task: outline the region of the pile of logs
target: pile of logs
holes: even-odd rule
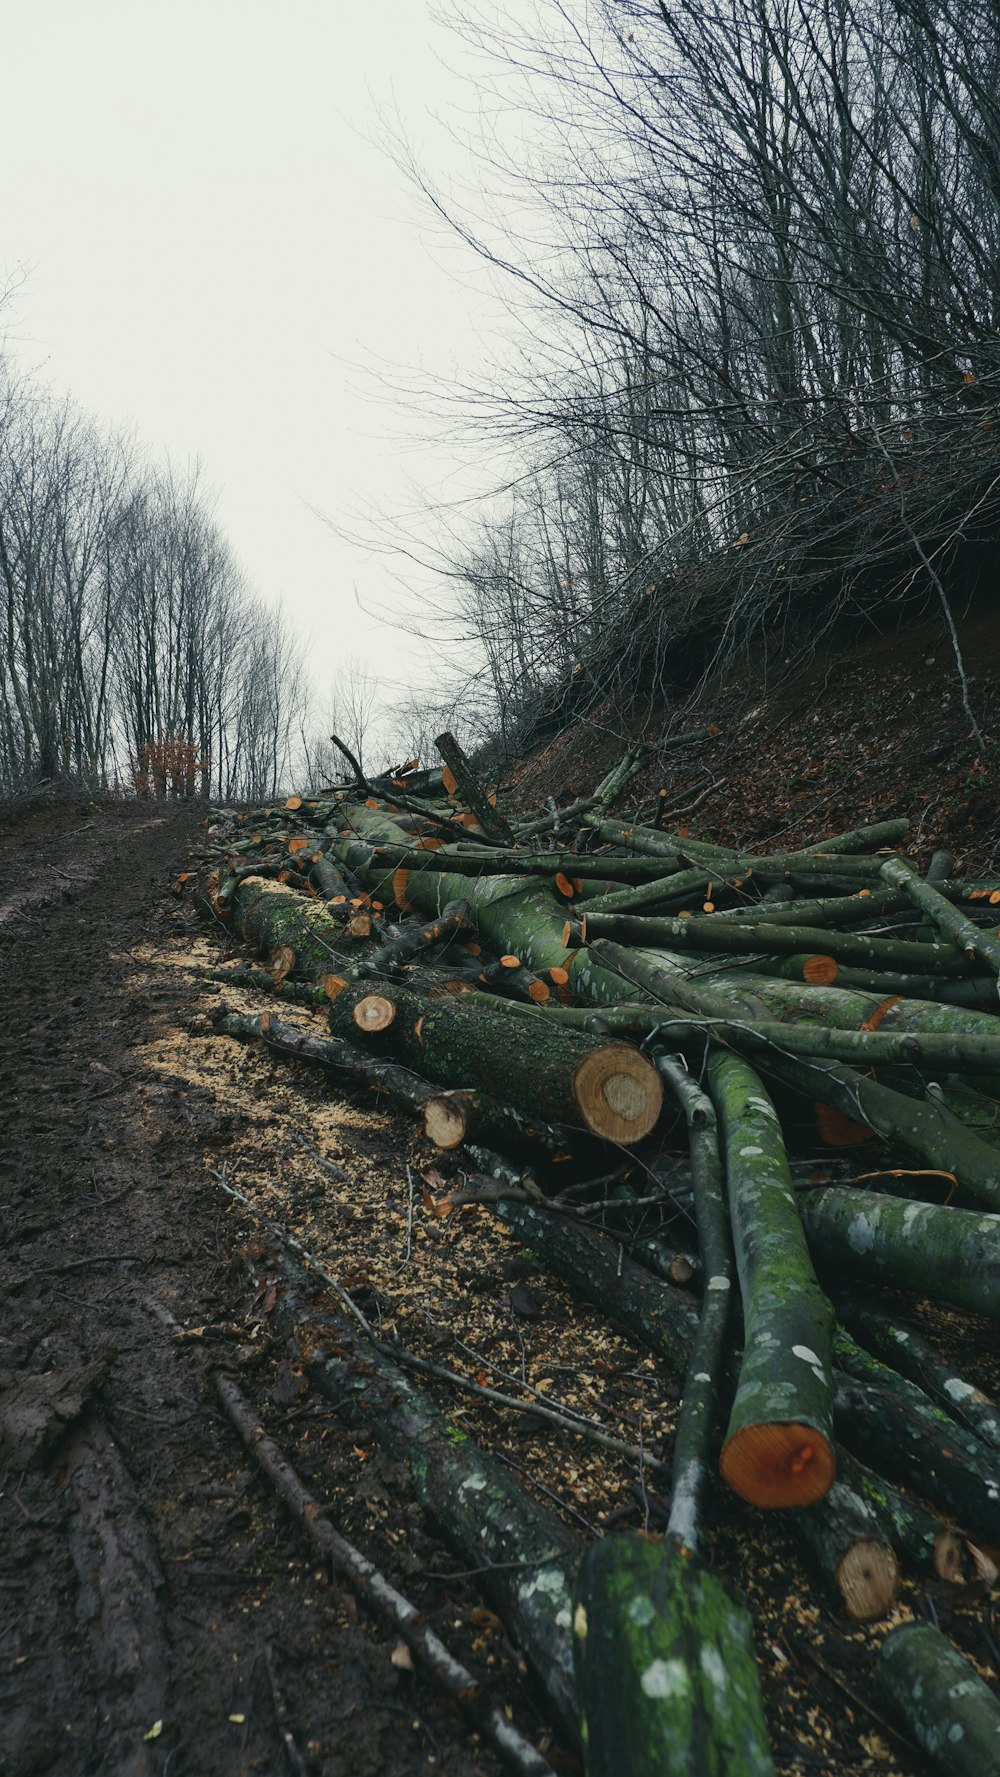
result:
[[[379,1434],[410,1467],[418,1494],[456,1547],[490,1572],[491,1599],[536,1673],[564,1730],[583,1742],[587,1772],[772,1772],[748,1618],[705,1561],[702,1506],[713,1474],[755,1507],[783,1512],[850,1617],[871,1622],[890,1610],[900,1570],[953,1580],[1000,1541],[1000,1411],[907,1321],[899,1293],[1000,1319],[1000,886],[954,878],[943,854],[922,875],[899,854],[908,823],[892,820],[781,855],[741,853],[667,829],[659,808],[646,825],[610,813],[649,753],[637,746],[589,797],[526,819],[502,812],[450,735],[440,737],[444,769],[353,778],[322,794],[255,811],[214,810],[204,870],[181,878],[205,916],[240,935],[260,961],[227,966],[216,977],[328,1011],[329,1037],[307,1033],[276,1011],[219,1015],[217,1029],[370,1085],[420,1117],[428,1140],[463,1155],[465,1203],[478,1195],[536,1255],[685,1378],[665,1539],[609,1534],[587,1551],[557,1517],[535,1505],[488,1453],[448,1439],[441,1416],[347,1300],[332,1355],[315,1359],[317,1381],[337,1399],[378,1407]],[[1000,1771],[1000,1702],[935,1625],[912,1623],[888,1635],[880,1661],[887,1706],[942,1770]],[[649,1159],[681,1130],[689,1153],[654,1230],[623,1183],[614,1239],[565,1212],[566,1175],[573,1170],[574,1205],[637,1149]],[[285,1254],[285,1315],[306,1325],[315,1290],[298,1258]],[[863,1183],[840,1182],[843,1148],[882,1143]],[[697,1251],[674,1232],[679,1201],[698,1225]],[[795,1155],[820,1143],[831,1159],[822,1176]]]

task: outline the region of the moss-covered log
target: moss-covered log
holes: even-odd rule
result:
[[[873,1622],[886,1614],[895,1596],[898,1578],[898,1565],[892,1545],[885,1539],[879,1519],[862,1492],[849,1475],[839,1474],[826,1496],[815,1504],[788,1514],[793,1528],[848,1615],[858,1622]]]
[[[308,1278],[287,1253],[279,1262],[285,1286],[275,1311],[286,1334],[299,1345],[302,1363],[313,1381],[353,1426],[367,1428],[408,1473],[416,1498],[443,1541],[481,1575],[483,1589],[523,1651],[558,1720],[574,1739],[577,1731],[570,1634],[572,1591],[581,1554],[580,1542],[555,1515],[533,1501],[503,1465],[447,1419],[396,1364],[352,1322],[317,1300]]]
[[[943,1359],[916,1328],[901,1323],[890,1314],[852,1295],[837,1294],[836,1305],[840,1321],[862,1346],[920,1387],[939,1405],[983,1442],[1000,1450],[1000,1408],[984,1393]]]
[[[909,1488],[960,1524],[973,1538],[1000,1543],[1000,1485],[994,1453],[939,1411],[903,1393],[898,1380],[891,1386],[838,1373],[835,1379],[834,1400],[838,1434],[854,1456],[883,1475]]]
[[[255,876],[241,881],[233,896],[233,920],[237,922],[245,940],[260,955],[267,957],[287,948],[293,955],[287,972],[308,980],[315,980],[335,966],[343,956],[345,937],[342,925],[314,901],[307,900],[291,886]]]
[[[1000,1217],[941,1205],[887,1196],[876,1192],[830,1186],[799,1193],[798,1205],[813,1258],[820,1269],[844,1273],[852,1282],[908,1290],[977,1313],[1000,1319]]]
[[[991,1777],[1000,1772],[1000,1699],[942,1632],[932,1624],[912,1622],[889,1633],[882,1646],[878,1668],[879,1682],[897,1720],[947,1777]]]
[[[647,917],[599,910],[596,903],[586,909],[588,937],[613,937],[619,942],[646,949],[659,947],[680,952],[690,948],[717,954],[749,955],[823,952],[834,959],[880,970],[910,971],[932,977],[961,977],[971,973],[969,961],[955,946],[879,937],[827,928],[772,923],[764,919],[755,922],[717,921],[715,916],[680,919]]]
[[[882,1538],[891,1545],[906,1568],[913,1573],[953,1582],[960,1578],[964,1546],[960,1535],[951,1527],[838,1446],[838,1480],[844,1480],[862,1497],[879,1525]]]
[[[716,1578],[667,1545],[632,1536],[603,1538],[588,1551],[580,1573],[574,1611],[574,1647],[586,1777],[731,1777],[774,1777],[748,1615]]]
[[[631,1144],[640,1140],[655,1126],[662,1104],[662,1087],[654,1066],[631,1045],[605,1042],[511,1013],[504,1004],[465,1006],[464,998],[426,999],[392,984],[385,984],[376,995],[364,995],[348,984],[331,1005],[330,1020],[332,1034],[358,1041],[358,1033],[372,1033],[397,1058],[429,1078],[450,1086],[461,1084],[484,1090],[526,1114],[559,1124],[583,1128],[602,1138]]]
[[[740,1057],[716,1052],[709,1060],[708,1078],[724,1141],[730,1212],[743,1305],[745,1336],[740,1378],[721,1460],[723,1478],[743,1497],[761,1506],[806,1506],[827,1494],[835,1476],[830,1370],[834,1311],[817,1283],[800,1221],[777,1116],[759,1077]]]
[[[468,1142],[516,1155],[526,1152],[565,1153],[570,1132],[519,1111],[484,1092],[458,1088],[445,1091],[434,1090],[422,1107],[425,1133],[435,1145],[443,1150],[452,1150]]]
[[[890,885],[904,891],[918,908],[929,916],[937,928],[963,950],[967,956],[977,958],[996,976],[1000,975],[1000,941],[994,926],[989,929],[980,928],[939,892],[937,886],[920,878],[915,871],[897,856],[883,862],[880,873]]]
[[[711,1101],[680,1063],[666,1056],[657,1057],[657,1067],[685,1113],[689,1134],[689,1147],[702,1274],[708,1281],[703,1293],[697,1332],[687,1370],[674,1448],[672,1494],[667,1536],[684,1555],[695,1555],[699,1550],[701,1505],[707,1480],[711,1438],[718,1411],[734,1276],[733,1256],[715,1111]]]

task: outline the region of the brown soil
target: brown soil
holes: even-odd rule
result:
[[[304,1770],[324,1777],[433,1770],[466,1777],[499,1769],[419,1676],[392,1663],[398,1638],[367,1617],[325,1569],[258,1475],[216,1403],[210,1373],[224,1365],[258,1407],[276,1380],[267,1322],[240,1256],[241,1234],[211,1178],[241,1146],[261,1143],[267,1166],[294,1170],[294,1148],[275,1153],[269,1129],[288,1088],[234,1096],[192,1073],[183,1032],[197,994],[193,934],[166,886],[198,830],[198,815],[182,808],[71,806],[10,811],[0,835],[0,948],[4,971],[0,1114],[4,1213],[0,1292],[6,1305],[0,1344],[0,1765],[3,1775],[169,1772],[170,1777]],[[324,1500],[341,1490],[335,1522],[385,1557],[402,1526],[413,1566],[436,1567],[438,1551],[347,1444],[319,1478],[306,1458],[317,1433],[311,1406],[285,1403],[283,1441]],[[463,1652],[485,1632],[468,1621],[478,1601],[464,1581],[403,1582]],[[396,1128],[358,1112],[356,1138],[372,1167],[399,1167]],[[535,1726],[511,1659],[490,1636],[500,1689]]]
[[[906,852],[923,860],[937,847],[948,847],[965,874],[994,867],[1000,857],[1000,610],[993,599],[958,625],[970,706],[981,737],[977,740],[966,712],[950,639],[939,621],[887,634],[863,633],[851,648],[816,652],[807,663],[772,661],[767,670],[756,657],[700,691],[696,705],[664,706],[642,720],[643,734],[691,732],[704,722],[719,726],[715,739],[656,758],[625,796],[626,807],[649,806],[661,784],[693,836],[774,850],[809,843],[865,823],[905,814],[912,822]],[[621,728],[609,709],[598,709],[518,769],[518,795],[527,805],[571,789],[585,795],[622,754]],[[719,788],[703,795],[713,779]]]
[[[468,1575],[427,1530],[400,1471],[311,1394],[272,1325],[265,1217],[294,1232],[407,1347],[505,1389],[527,1382],[656,1457],[667,1460],[678,1382],[556,1282],[537,1274],[487,1210],[437,1217],[435,1162],[409,1125],[329,1085],[316,1072],[205,1033],[221,990],[204,973],[228,954],[226,934],[202,930],[168,889],[200,832],[198,812],[179,807],[46,805],[10,810],[0,830],[0,955],[5,965],[0,1171],[6,1189],[0,1281],[8,1307],[0,1337],[0,1774],[309,1772],[312,1777],[434,1771],[465,1777],[501,1767],[398,1651],[398,1636],[375,1620],[311,1552],[218,1409],[212,1372],[231,1373],[331,1517],[405,1591],[562,1772],[579,1768],[546,1721],[502,1629]],[[972,752],[941,636],[901,648],[882,639],[811,672],[761,708],[731,687],[724,731],[705,760],[726,782],[691,829],[738,840],[812,837],[889,813],[925,814],[919,848],[948,842],[970,868],[997,862],[996,752]],[[752,1606],[778,1771],[923,1777],[926,1766],[882,1721],[871,1670],[887,1622],[859,1631],[829,1601],[783,1524],[728,1499],[716,1503],[712,1559]],[[456,1430],[487,1442],[542,1500],[586,1536],[613,1525],[663,1525],[662,1472],[638,1485],[636,1463],[432,1383]],[[532,767],[530,794],[593,782],[618,749],[594,724]],[[998,1665],[991,1598],[976,1593],[936,1598],[938,1617],[989,1677]],[[983,730],[1000,735],[1000,679],[995,625],[967,657]],[[982,1332],[950,1316],[952,1351],[975,1381],[997,1386]],[[689,758],[667,780],[680,792],[698,776]],[[892,1620],[926,1606],[909,1585]],[[261,1009],[252,996],[225,989],[234,1010]]]

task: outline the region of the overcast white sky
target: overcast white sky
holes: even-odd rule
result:
[[[384,605],[390,593],[384,565],[344,546],[308,511],[311,504],[335,516],[384,485],[394,501],[414,473],[434,486],[449,469],[445,456],[400,452],[391,408],[365,405],[348,364],[373,357],[439,369],[470,363],[496,315],[486,298],[446,269],[459,256],[444,247],[399,173],[369,140],[378,133],[377,110],[398,111],[416,145],[440,165],[444,150],[433,119],[474,104],[474,94],[439,63],[461,64],[461,45],[433,22],[425,0],[85,0],[0,0],[4,77],[0,122],[0,267],[27,273],[7,322],[10,350],[110,426],[129,424],[153,451],[202,460],[208,480],[221,489],[219,521],[255,583],[270,597],[283,599],[297,627],[311,633],[313,671],[351,652],[382,667],[392,683],[429,671],[413,642],[366,619],[354,604],[354,582],[366,605]]]

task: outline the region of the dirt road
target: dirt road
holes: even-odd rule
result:
[[[328,1777],[435,1769],[464,1777],[497,1769],[414,1674],[392,1665],[393,1635],[371,1624],[323,1569],[245,1458],[239,1440],[216,1409],[209,1372],[221,1362],[254,1394],[266,1341],[253,1319],[245,1269],[220,1236],[222,1204],[205,1186],[205,1153],[225,1156],[236,1122],[209,1094],[167,1078],[149,1059],[151,1045],[191,1014],[189,978],[149,967],[150,946],[177,944],[187,918],[165,891],[197,828],[197,813],[138,805],[98,808],[77,804],[8,812],[0,833],[0,969],[3,981],[0,1086],[2,1214],[0,1371],[0,1770],[8,1777],[47,1773],[210,1774],[309,1771]],[[181,1336],[205,1325],[218,1335]]]

